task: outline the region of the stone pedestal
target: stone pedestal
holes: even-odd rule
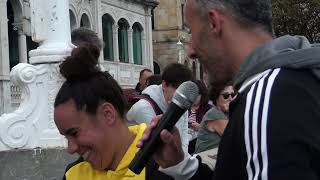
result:
[[[55,98],[57,92],[64,80],[58,72],[58,64],[40,64],[35,66],[28,64],[20,63],[11,70],[11,79],[12,83],[21,88],[22,92],[23,100],[18,108],[14,112],[7,114],[3,114],[0,118],[0,151],[4,151],[12,149],[32,149],[37,147],[44,148],[66,147],[65,139],[60,135],[53,121],[53,105]]]
[[[52,0],[48,1],[38,0],[30,0],[31,12],[31,29],[33,40],[41,44],[37,49],[30,51],[30,63],[32,64],[47,63],[58,62],[62,60],[64,56],[70,53],[71,49],[70,25],[69,14],[69,0]]]

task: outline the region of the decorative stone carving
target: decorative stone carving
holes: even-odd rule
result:
[[[54,109],[53,105],[55,100],[56,95],[61,86],[64,81],[64,79],[59,72],[59,69],[58,64],[52,64],[48,70],[48,104],[49,118],[48,129],[55,130],[56,128],[53,118]]]
[[[15,23],[11,24],[13,25],[13,30],[18,31],[18,33],[23,32],[23,25],[20,21],[20,23]]]
[[[126,18],[129,19],[129,24],[133,25],[135,17],[134,15],[130,13],[126,13]]]
[[[76,4],[79,6],[83,3],[83,0],[73,0],[75,3]]]
[[[23,99],[18,109],[11,113],[2,115],[0,118],[0,151],[15,148],[31,149],[37,147],[47,148],[48,147],[61,147],[65,146],[65,141],[63,137],[59,135],[59,133],[53,121],[53,105],[56,94],[61,85],[64,80],[58,73],[58,64],[43,64],[34,66],[29,64],[21,63],[15,66],[11,72],[11,79],[13,84],[21,88]]]
[[[5,123],[1,123],[1,128],[0,126],[1,131],[0,134],[2,142],[10,148],[21,148],[25,146],[30,138],[31,133],[28,127],[28,125],[26,121],[23,117],[19,116],[15,116],[17,117],[7,117]]]
[[[56,1],[54,0],[55,1],[50,1],[52,2],[50,10],[50,27],[51,31],[55,31],[55,29],[58,23],[59,19],[57,15],[57,8]]]
[[[0,151],[9,148],[22,148],[26,147],[28,143],[32,143],[29,141],[32,136],[32,132],[36,129],[35,125],[33,121],[29,119],[36,110],[37,104],[38,106],[38,101],[40,90],[36,88],[36,84],[35,80],[37,76],[41,76],[45,73],[45,69],[39,69],[34,66],[27,64],[21,63],[13,68],[12,72],[11,70],[12,83],[22,88],[22,93],[25,97],[21,103],[19,108],[15,111],[9,114],[5,114],[0,117]]]
[[[48,2],[41,0],[32,0],[30,1],[31,15],[31,30],[32,36],[34,41],[38,42],[45,41],[47,37],[47,32],[48,22],[46,21],[47,9],[43,7],[48,7],[43,4]]]
[[[121,11],[119,9],[111,8],[112,16],[116,18],[113,19],[118,20],[119,20],[119,19],[121,16]]]
[[[61,61],[64,56],[70,53],[71,49],[70,24],[69,16],[69,6],[68,1],[54,0],[47,1],[39,0],[31,0],[30,2],[32,15],[31,17],[32,31],[33,41],[40,42],[40,46],[36,49],[29,52],[30,58],[30,63],[52,63]]]
[[[145,25],[145,17],[141,16],[140,19],[140,23],[144,25]],[[145,29],[145,28],[144,27],[144,29]]]

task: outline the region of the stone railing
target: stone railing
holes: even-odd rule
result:
[[[115,79],[120,84],[122,88],[134,88],[139,80],[139,75],[140,71],[146,68],[151,68],[144,65],[140,65],[125,63],[110,61],[104,61],[102,64],[102,65],[106,71],[107,70]]]
[[[20,87],[15,85],[11,83],[10,87],[11,97],[11,111],[12,111],[18,108],[20,104],[22,101],[22,91]]]

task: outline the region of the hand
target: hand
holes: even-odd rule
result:
[[[191,128],[195,131],[199,131],[200,127],[200,124],[196,122],[194,122],[191,124]]]
[[[159,145],[159,146],[156,151],[153,155],[154,160],[163,168],[165,168],[173,166],[179,163],[183,160],[184,156],[184,151],[183,153],[181,141],[178,129],[174,126],[170,132],[168,130],[164,130],[160,133],[160,137],[163,143]],[[144,132],[143,136],[142,137],[139,141],[137,145],[138,149],[139,148],[143,147],[143,143],[147,141],[149,137],[151,132],[157,125],[161,117],[161,115],[154,118],[148,127]]]

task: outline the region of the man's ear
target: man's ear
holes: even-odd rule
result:
[[[106,125],[111,125],[115,123],[117,119],[117,111],[112,104],[108,102],[105,102],[100,105],[98,111],[100,112],[98,112],[102,119],[104,123],[108,124]]]
[[[223,17],[224,17],[222,13],[220,11],[213,9],[208,12],[208,20],[209,28],[209,32],[213,33],[215,35],[219,35],[221,31],[223,23]]]

